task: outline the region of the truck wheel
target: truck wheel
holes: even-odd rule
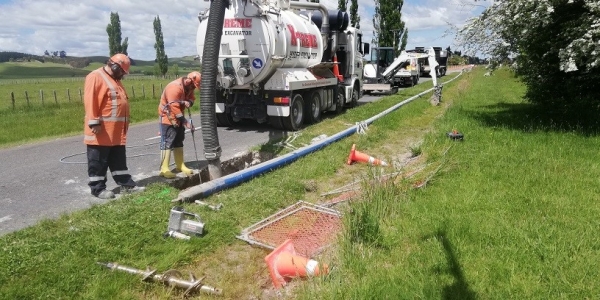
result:
[[[228,113],[218,113],[214,114],[216,115],[217,126],[220,127],[232,127],[234,124],[233,117]]]
[[[343,112],[345,100],[344,95],[344,90],[341,86],[340,88],[339,86],[336,101],[336,108],[335,112],[336,114],[340,114]]]
[[[321,118],[321,97],[317,91],[311,93],[306,104],[305,111],[307,112],[306,116],[306,120],[305,120],[307,124],[312,124],[320,122]]]
[[[440,77],[445,76],[446,74],[446,68],[440,68]]]
[[[355,85],[353,89],[352,95],[351,96],[351,100],[349,104],[349,107],[355,107],[358,105],[358,101],[359,97],[358,98],[359,92],[358,87]]]
[[[285,129],[289,131],[296,131],[300,129],[303,123],[304,113],[304,100],[300,94],[296,94],[293,98],[290,107],[290,113],[288,117],[283,117],[283,124]]]

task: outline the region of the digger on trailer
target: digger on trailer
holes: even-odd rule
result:
[[[363,91],[368,94],[374,92],[380,92],[388,94],[395,94],[401,86],[413,86],[417,84],[422,75],[422,69],[423,61],[426,60],[428,65],[436,65],[437,63],[432,49],[430,52],[416,52],[402,51],[398,57],[394,58],[394,47],[374,47],[371,52],[371,58],[370,63],[365,65]]]

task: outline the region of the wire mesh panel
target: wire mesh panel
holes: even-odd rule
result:
[[[311,257],[318,253],[331,243],[342,227],[341,215],[338,211],[306,202],[300,201],[270,216],[243,230],[241,235],[237,237],[252,244],[270,249],[274,249],[286,240],[291,239],[297,254],[309,257]]]

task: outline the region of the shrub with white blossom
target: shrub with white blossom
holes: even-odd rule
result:
[[[457,34],[457,39],[467,55],[480,53],[497,63],[509,59],[513,60],[517,75],[522,77],[528,88],[527,98],[534,103],[545,104],[563,111],[573,108],[591,107],[596,108],[600,107],[600,89],[595,88],[600,79],[600,0],[501,0],[488,7],[479,17],[470,20]]]

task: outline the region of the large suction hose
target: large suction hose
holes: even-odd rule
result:
[[[202,71],[200,95],[201,105],[201,124],[204,146],[205,157],[208,162],[208,168],[210,180],[221,177],[221,169],[220,165],[221,149],[218,138],[217,125],[215,113],[216,93],[217,87],[216,87],[218,67],[219,50],[223,28],[226,7],[230,4],[228,0],[212,0],[210,7],[207,29],[202,57]]]

